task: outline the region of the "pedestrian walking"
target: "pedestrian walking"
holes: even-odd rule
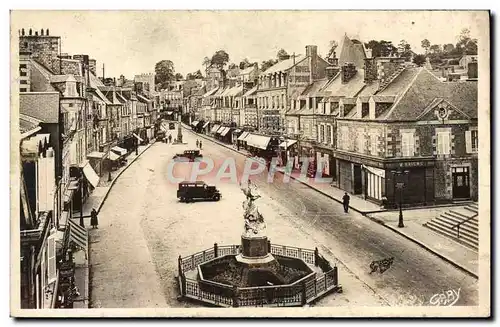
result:
[[[172,140],[172,136],[170,133],[168,139],[170,144]]]
[[[343,197],[343,205],[345,213],[348,213],[349,207],[350,197],[347,193],[346,191]]]
[[[93,208],[91,212],[91,224],[92,228],[98,228],[98,220],[97,211]]]
[[[199,148],[202,149],[202,142],[200,139],[199,144]]]
[[[197,138],[196,143],[196,147],[199,148],[199,142]]]

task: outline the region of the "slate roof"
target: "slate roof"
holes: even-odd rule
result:
[[[477,102],[478,92],[477,82],[472,81],[443,82],[439,81],[431,72],[424,68],[420,68],[417,75],[407,87],[404,93],[400,94],[395,104],[385,113],[381,115],[379,119],[394,120],[416,120],[430,104],[438,98],[444,99],[460,110],[471,118],[477,118],[477,113],[478,109]]]
[[[19,94],[20,106],[20,113],[40,120],[45,123],[59,123],[59,102],[60,96],[58,92],[23,92]]]
[[[265,71],[261,74],[265,75],[277,72],[284,71],[285,71],[291,68],[295,65],[302,61],[302,60],[306,58],[300,55],[296,55],[295,58],[295,62],[292,57],[288,59],[283,60],[270,67]]]
[[[20,132],[23,133],[27,132],[34,129],[40,125],[38,124],[42,123],[42,121],[33,117],[24,114],[20,114],[19,121]]]
[[[30,80],[31,88],[32,90],[41,91],[55,92],[57,90],[50,84],[52,75],[54,74],[42,65],[35,61],[36,60],[30,59],[30,68],[32,71],[32,76]],[[34,77],[33,70],[35,70],[42,76],[44,80],[39,79]]]
[[[346,83],[342,85],[340,74],[336,75],[334,79],[329,81],[328,84],[318,93],[325,97],[333,96],[338,97],[353,97],[357,95],[362,90],[365,85],[364,80],[364,70],[358,69],[355,75]]]
[[[364,60],[366,57],[365,51],[362,43],[356,40],[350,40],[346,33],[343,40],[339,58],[339,65],[342,66],[347,62],[354,63],[358,69],[364,66]]]
[[[317,80],[307,86],[304,90],[299,96],[314,97],[319,96],[323,96],[319,94],[321,90],[329,81],[329,80],[325,78],[323,79]]]

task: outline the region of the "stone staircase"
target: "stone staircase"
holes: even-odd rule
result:
[[[441,214],[437,217],[423,224],[426,227],[434,231],[450,238],[477,251],[478,249],[478,203],[472,203],[465,206],[453,208]],[[459,236],[457,229],[456,224],[466,221],[459,226]]]

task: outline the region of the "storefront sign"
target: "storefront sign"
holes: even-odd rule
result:
[[[410,162],[393,162],[386,164],[387,169],[388,168],[397,168],[402,167],[400,168],[419,167],[433,167],[435,162],[431,161],[412,161]]]

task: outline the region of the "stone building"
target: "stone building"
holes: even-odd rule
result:
[[[297,92],[301,92],[304,88],[315,80],[324,78],[326,73],[327,62],[318,55],[317,50],[317,46],[309,45],[306,48],[306,56],[281,57],[279,62],[260,74],[258,79],[257,102],[257,107],[259,115],[259,130],[273,132],[282,132],[285,125],[285,114],[290,108],[289,99]]]
[[[336,123],[336,185],[350,193],[359,194],[370,200],[392,207],[401,200],[404,205],[426,205],[460,199],[477,199],[477,81],[443,82],[425,68],[402,67],[399,59],[392,58],[366,58],[364,70],[364,83],[366,84],[356,97],[356,105],[348,111],[340,105]]]

